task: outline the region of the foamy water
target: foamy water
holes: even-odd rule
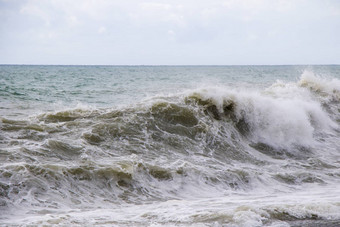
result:
[[[5,225],[38,225],[163,226],[337,226],[340,222],[340,127],[340,70],[339,66],[234,66],[166,67],[54,66],[0,66],[0,115],[0,224]]]

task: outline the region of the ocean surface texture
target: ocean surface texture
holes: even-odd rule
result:
[[[0,226],[42,225],[83,226],[308,226],[340,226],[340,66],[11,66],[1,65],[0,70]]]

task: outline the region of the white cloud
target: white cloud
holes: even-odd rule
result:
[[[21,8],[20,13],[29,15],[35,17],[37,17],[43,20],[45,25],[48,26],[50,25],[50,17],[48,13],[42,9],[37,5],[32,4],[29,4],[25,5]]]
[[[173,8],[172,5],[163,3],[147,2],[145,2],[140,4],[142,10],[153,11],[153,12],[158,11],[156,12],[160,11],[164,11],[163,10],[167,11],[172,9]]]
[[[79,25],[80,23],[79,18],[78,20],[77,16],[72,15],[68,15],[67,17],[66,15],[66,20],[67,20],[70,27],[74,27]]]
[[[70,59],[63,58],[66,62],[83,64],[100,59],[88,53],[96,53],[100,56],[107,56],[102,64],[165,64],[171,62],[194,64],[204,64],[204,60],[220,63],[231,64],[251,64],[259,59],[258,54],[261,50],[263,63],[273,62],[273,53],[273,45],[278,52],[276,61],[280,64],[280,59],[292,59],[291,63],[303,61],[304,52],[308,52],[320,50],[328,50],[329,56],[338,56],[333,61],[338,61],[340,41],[340,3],[336,0],[327,0],[323,1],[313,0],[209,0],[149,0],[145,1],[135,0],[118,1],[104,0],[36,0],[8,1],[0,0],[0,48],[13,56],[5,55],[0,55],[0,63],[6,63],[6,59],[16,59],[14,53],[21,52],[38,62],[48,59],[47,54],[55,51],[55,56],[61,56],[67,52]],[[82,52],[83,58],[72,58],[72,53]],[[120,53],[114,62],[110,62],[106,59],[113,59],[111,53]],[[51,57],[49,64],[59,59]],[[291,46],[298,46],[298,49],[290,50]],[[164,57],[152,57],[149,53]],[[184,59],[179,59],[180,55],[188,56]],[[201,60],[193,63],[191,59]],[[299,54],[290,54],[295,52],[300,50]],[[313,57],[318,61],[318,54]],[[150,58],[142,58],[146,54]],[[158,60],[164,58],[164,63]],[[12,51],[17,48],[21,51]],[[242,59],[241,55],[247,57]],[[97,42],[97,46],[92,45]],[[203,55],[198,58],[198,54]]]
[[[98,30],[98,33],[101,34],[105,33],[107,30],[105,26],[101,26]]]

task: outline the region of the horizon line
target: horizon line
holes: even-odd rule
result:
[[[114,66],[118,67],[122,66],[137,67],[158,67],[185,66],[234,66],[336,66],[340,65],[340,63],[317,64],[22,64],[18,63],[12,64],[4,64],[0,63],[0,66]]]

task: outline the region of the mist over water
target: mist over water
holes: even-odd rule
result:
[[[340,67],[336,66],[0,66],[0,223],[4,225],[38,225],[42,224],[120,226],[294,226],[338,226],[340,222]]]

